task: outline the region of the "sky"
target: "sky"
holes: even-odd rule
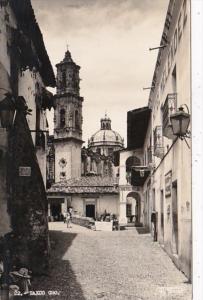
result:
[[[32,0],[34,11],[43,35],[46,48],[55,72],[56,70],[55,65],[63,59],[67,46],[72,55],[74,61],[81,66],[80,77],[82,79],[80,85],[81,88],[80,93],[84,98],[83,107],[83,140],[85,141],[100,128],[100,119],[105,116],[105,111],[112,121],[112,129],[120,133],[124,139],[126,145],[127,127],[127,111],[132,110],[139,107],[146,106],[148,102],[149,90],[143,91],[143,87],[150,87],[152,79],[157,55],[157,50],[153,51],[149,51],[149,47],[159,47],[169,0],[56,0]],[[51,133],[53,129],[53,111],[47,115]]]

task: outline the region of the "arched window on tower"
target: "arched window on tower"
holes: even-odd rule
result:
[[[65,125],[65,109],[61,109],[60,112],[60,127],[62,127],[62,129]]]
[[[66,86],[66,71],[63,71],[62,74],[62,87],[65,88]]]
[[[79,113],[76,109],[75,114],[75,127],[76,129],[80,129],[79,115]]]

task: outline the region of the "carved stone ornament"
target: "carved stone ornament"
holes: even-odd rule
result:
[[[59,162],[59,165],[63,168],[65,168],[67,164],[67,163],[66,159],[62,158],[61,158]]]

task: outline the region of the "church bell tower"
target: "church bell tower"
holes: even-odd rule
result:
[[[80,67],[72,59],[70,51],[67,49],[64,59],[56,65],[57,69],[57,92],[55,101],[54,122],[54,135],[55,157],[55,182],[57,182],[72,178],[76,178],[81,176],[81,147],[83,142],[82,139],[82,105],[83,99],[80,95],[80,88],[79,86],[80,82],[79,73]]]

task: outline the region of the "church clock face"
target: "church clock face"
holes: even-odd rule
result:
[[[63,168],[65,168],[67,164],[67,163],[66,159],[62,158],[61,158],[59,162],[59,165]]]

